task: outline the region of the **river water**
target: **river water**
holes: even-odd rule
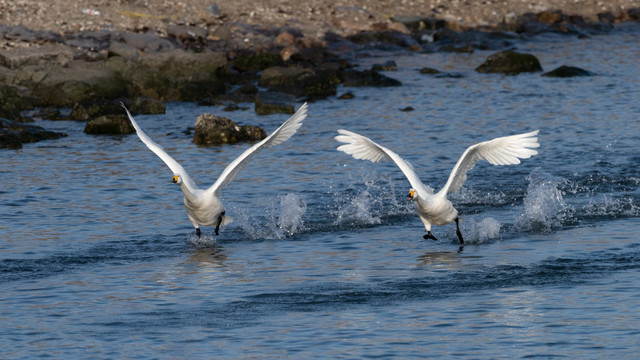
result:
[[[362,68],[394,59],[400,70],[386,74],[403,82],[403,87],[342,89],[357,95],[352,101],[330,99],[309,104],[309,116],[298,133],[285,143],[261,152],[223,192],[222,200],[234,222],[213,236],[213,228],[205,227],[199,240],[185,213],[179,188],[170,182],[172,172],[134,136],[87,136],[82,123],[41,121],[36,124],[69,133],[68,138],[25,145],[24,149],[0,153],[0,285],[0,358],[395,358],[636,358],[640,347],[640,166],[640,66],[640,28],[624,25],[610,34],[581,39],[548,35],[517,44],[518,49],[538,56],[546,72],[564,64],[592,70],[596,76],[566,79],[543,78],[539,73],[511,76],[476,74],[473,69],[493,52],[410,54],[376,53],[359,61]],[[454,225],[433,227],[439,241],[423,240],[424,228],[406,197],[409,184],[393,163],[362,162],[336,150],[335,134],[340,127],[367,135],[411,161],[424,183],[438,189],[465,148],[482,140],[539,129],[540,153],[519,165],[495,167],[481,161],[470,173],[461,192],[451,197],[459,211],[467,245],[459,250]],[[202,112],[212,112],[271,131],[286,119],[286,115],[256,116],[252,109],[232,113],[188,103],[168,103],[166,115],[136,116],[143,129],[172,154],[203,187],[210,186],[226,165],[247,148],[247,144],[206,148],[195,146],[184,132]],[[461,75],[457,77],[434,77],[417,73],[426,66]],[[410,105],[415,111],[399,111]]]

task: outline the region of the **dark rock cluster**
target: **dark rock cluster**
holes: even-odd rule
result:
[[[329,32],[321,39],[310,39],[294,28],[261,27],[237,24],[251,41],[246,45],[231,36],[231,29],[220,26],[213,35],[193,25],[170,25],[164,38],[153,34],[119,31],[88,31],[60,34],[49,31],[38,31],[19,26],[0,25],[0,38],[30,45],[0,52],[0,117],[15,122],[29,121],[22,116],[23,111],[41,107],[40,115],[47,118],[89,122],[85,131],[94,134],[131,132],[130,124],[122,116],[121,101],[135,113],[159,114],[164,112],[164,101],[195,101],[205,104],[225,105],[228,112],[239,109],[238,103],[253,103],[257,114],[293,113],[296,101],[304,98],[311,101],[336,96],[340,85],[347,87],[372,86],[389,87],[402,86],[400,82],[379,72],[397,70],[395,62],[374,65],[370,70],[357,70],[351,62],[373,50],[414,51],[426,52],[445,51],[468,53],[477,49],[497,51],[477,68],[478,72],[514,75],[523,72],[543,71],[535,56],[512,51],[519,42],[541,33],[551,32],[581,37],[608,31],[616,19],[603,12],[596,23],[555,10],[515,17],[494,28],[463,29],[458,25],[436,18],[404,16],[392,18],[394,26],[383,24],[371,30],[345,37]],[[558,77],[592,75],[585,70],[569,67],[543,74]],[[440,73],[437,69],[424,68],[419,72],[440,77],[462,77],[458,74]],[[67,119],[54,109],[71,108],[71,115]],[[637,8],[628,11],[629,19],[639,18]],[[204,135],[198,143],[218,143]],[[223,139],[243,139],[230,133]],[[340,99],[352,98],[354,94],[346,93]],[[3,129],[15,129],[4,122]]]

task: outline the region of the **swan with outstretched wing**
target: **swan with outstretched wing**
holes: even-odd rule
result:
[[[366,137],[353,132],[341,129],[335,139],[343,144],[336,149],[351,155],[356,159],[369,160],[373,162],[384,160],[393,160],[409,181],[412,187],[409,192],[408,199],[416,201],[416,210],[428,233],[423,238],[437,240],[431,232],[431,225],[444,225],[456,221],[456,232],[461,244],[465,244],[459,228],[458,212],[447,198],[447,193],[455,193],[461,188],[467,177],[467,172],[472,169],[478,161],[485,160],[494,165],[504,165],[519,164],[521,159],[529,158],[538,153],[535,149],[539,147],[537,135],[538,131],[498,138],[473,145],[467,148],[455,165],[445,185],[437,192],[422,183],[411,165],[394,152],[378,144]]]
[[[182,166],[169,155],[164,149],[145,134],[127,109],[123,106],[140,140],[166,164],[173,173],[172,182],[178,184],[184,194],[184,203],[189,219],[195,228],[197,236],[201,235],[200,226],[215,226],[215,234],[218,235],[220,227],[232,222],[232,218],[225,215],[225,210],[219,198],[224,187],[230,183],[241,169],[245,166],[252,156],[261,150],[284,142],[294,135],[307,115],[307,105],[305,102],[294,114],[277,129],[263,140],[246,150],[226,167],[215,183],[206,189],[200,189],[191,178]]]

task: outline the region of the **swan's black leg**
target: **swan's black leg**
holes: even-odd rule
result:
[[[430,239],[435,241],[439,240],[433,235],[432,235],[431,231],[428,231],[426,235],[423,236],[424,239]]]
[[[456,217],[455,219],[456,227],[456,233],[460,241],[460,244],[463,245],[464,243],[464,241],[461,232],[459,228],[459,218]]]
[[[223,216],[225,215],[225,211],[224,211],[219,215],[218,219],[218,222],[216,226],[215,233],[215,235],[219,235],[219,228],[222,222]]]
[[[196,228],[196,233],[199,238],[201,236],[201,232],[200,228]]]

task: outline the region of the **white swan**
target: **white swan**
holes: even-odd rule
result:
[[[287,140],[296,133],[297,129],[302,125],[302,121],[306,118],[307,104],[304,103],[297,112],[266,138],[249,148],[228,165],[214,184],[205,190],[198,187],[181,165],[166,153],[164,149],[145,134],[123,104],[125,110],[141,141],[152,151],[161,158],[174,174],[171,182],[178,184],[184,193],[184,204],[189,218],[196,230],[197,236],[201,235],[200,226],[215,226],[215,234],[218,235],[220,227],[230,223],[233,219],[225,214],[225,210],[220,200],[221,190],[232,181],[239,171],[244,167],[251,157],[264,148],[279,144]]]
[[[390,159],[394,161],[407,178],[412,186],[408,196],[409,200],[416,200],[416,210],[428,233],[423,238],[437,240],[431,233],[431,225],[443,225],[456,221],[457,235],[461,244],[465,244],[459,228],[458,212],[447,198],[447,193],[455,193],[461,188],[467,177],[466,173],[473,168],[476,162],[480,160],[485,160],[494,165],[502,165],[519,164],[521,159],[525,159],[537,154],[536,148],[540,147],[537,138],[538,130],[522,134],[498,138],[473,145],[467,148],[454,167],[444,187],[436,193],[432,189],[421,182],[411,165],[394,152],[361,135],[341,129],[335,139],[346,144],[337,147],[337,149],[351,155],[356,159],[369,160],[373,162]]]

